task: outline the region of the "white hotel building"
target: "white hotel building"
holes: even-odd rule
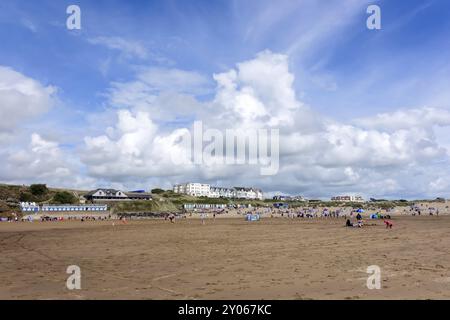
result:
[[[212,198],[229,198],[252,199],[256,199],[263,200],[263,193],[260,189],[252,188],[235,187],[233,188],[215,187],[208,184],[194,183],[186,183],[184,184],[180,184],[174,185],[173,190],[176,194],[177,193],[185,194],[198,197],[202,196]]]
[[[198,197],[205,196],[205,197],[209,197],[210,191],[210,185],[208,184],[194,183],[186,183],[184,184],[179,184],[174,186],[173,190],[176,194],[177,193],[185,194]]]

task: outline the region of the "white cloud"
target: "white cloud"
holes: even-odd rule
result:
[[[156,94],[168,91],[172,93],[177,93],[182,94],[186,93],[191,94],[202,94],[207,92],[206,89],[208,85],[208,79],[202,75],[196,72],[183,70],[172,68],[142,68],[138,69],[135,80],[127,82],[113,82],[110,91],[110,99],[112,104],[116,105],[129,107],[137,104],[142,105],[151,104],[156,98]]]
[[[182,105],[193,107],[192,114],[196,114],[206,128],[229,129],[264,128],[275,127],[280,129],[280,171],[276,176],[262,177],[253,166],[195,166],[191,163],[184,166],[174,166],[171,160],[172,151],[182,153],[182,148],[177,142],[190,127],[193,119],[185,119],[186,123],[171,131],[155,122],[158,117],[155,101],[161,100],[161,92],[151,92],[144,88],[152,82],[139,75],[137,80],[120,86],[120,98],[135,97],[129,101],[112,96],[111,105],[121,101],[122,110],[118,111],[118,119],[115,128],[106,130],[104,135],[86,138],[86,147],[82,159],[93,176],[123,183],[137,179],[148,181],[157,181],[167,187],[173,182],[189,180],[204,180],[229,185],[242,184],[259,186],[268,191],[279,190],[292,193],[304,193],[311,196],[328,196],[333,193],[350,192],[373,196],[382,196],[402,193],[406,196],[414,196],[419,193],[428,194],[442,185],[435,182],[436,176],[427,172],[430,165],[436,162],[445,163],[448,159],[447,151],[436,138],[433,127],[438,126],[449,127],[448,112],[442,109],[424,108],[399,111],[344,123],[331,120],[317,114],[297,99],[293,88],[294,76],[289,70],[287,56],[263,51],[253,59],[237,64],[235,68],[213,76],[217,84],[216,93],[212,101],[200,102],[190,95],[168,94],[179,98],[164,106],[166,114],[185,116]],[[131,101],[139,101],[135,107]]]
[[[125,82],[113,82],[108,92],[108,103],[115,108],[125,108],[137,111],[142,111],[151,113],[153,120],[166,122],[175,120],[181,117],[190,117],[195,114],[202,114],[208,111],[201,107],[201,104],[196,100],[195,96],[207,93],[210,89],[209,80],[200,73],[172,68],[156,68],[138,68],[136,74],[136,78],[131,81]]]
[[[178,170],[174,166],[172,162],[172,152],[177,152],[176,140],[183,135],[184,130],[177,130],[167,135],[156,134],[158,129],[151,119],[149,113],[140,111],[134,114],[127,110],[121,110],[117,111],[117,125],[113,128],[109,128],[108,134],[95,137],[85,137],[85,149],[81,159],[88,165],[89,172],[94,176],[115,179],[119,181],[129,178],[147,178],[153,176],[163,176],[175,174]]]
[[[26,76],[8,67],[0,66],[0,117],[3,121],[0,121],[0,134],[12,134],[18,125],[30,119],[46,112],[52,107],[54,95],[56,91],[55,87],[43,85],[37,81]]]
[[[294,89],[294,76],[290,71],[287,55],[263,51],[254,58],[240,63],[227,71],[212,75],[217,85],[214,94],[209,100],[197,98],[198,92],[209,85],[207,78],[195,72],[176,69],[137,69],[136,77],[131,82],[113,82],[107,97],[110,107],[105,114],[91,115],[97,125],[96,133],[86,134],[83,147],[78,150],[66,149],[38,132],[31,134],[27,146],[13,145],[4,148],[0,154],[6,163],[0,169],[0,179],[5,182],[40,181],[63,186],[86,186],[111,185],[123,187],[158,185],[167,187],[176,182],[191,180],[207,181],[224,185],[254,185],[269,191],[282,191],[294,194],[301,193],[313,197],[326,197],[336,193],[361,193],[367,196],[383,197],[393,195],[404,197],[415,197],[419,195],[440,195],[450,190],[444,179],[448,176],[448,151],[436,134],[437,127],[441,137],[450,124],[449,110],[427,107],[396,111],[359,119],[351,119],[347,122],[339,122],[316,113],[299,100]],[[184,165],[174,165],[172,157],[182,157],[185,150],[180,143],[195,119],[203,121],[204,129],[213,128],[219,129],[280,128],[280,170],[276,176],[262,177],[259,168],[252,166],[203,165],[199,166],[189,162]],[[0,67],[0,89],[1,117],[9,120],[0,123],[0,132],[11,132],[24,121],[48,111],[51,106],[55,90],[6,67]],[[97,119],[108,119],[104,128],[99,129]]]
[[[389,113],[385,113],[379,114],[374,117],[364,118],[355,120],[354,123],[369,128],[393,131],[403,129],[410,130],[416,128],[429,128],[435,126],[450,126],[450,110],[427,107],[414,109],[402,110]]]
[[[19,146],[13,146],[0,152],[3,162],[0,168],[0,177],[3,182],[20,184],[23,183],[35,183],[40,182],[49,184],[53,186],[62,186],[74,188],[79,187],[92,186],[92,179],[80,175],[78,171],[78,163],[68,152],[64,152],[56,142],[47,140],[37,133],[33,133],[29,138],[29,144],[23,147]]]
[[[294,76],[288,71],[288,61],[287,56],[280,54],[274,54],[269,51],[263,51],[254,59],[237,64],[237,68],[224,73],[214,75],[214,79],[217,81],[218,87],[215,102],[219,107],[225,110],[236,121],[245,126],[254,126],[256,121],[266,123],[270,126],[293,125],[292,119],[294,112],[298,110],[301,105],[296,99],[293,87]]]
[[[22,18],[20,21],[23,26],[29,30],[34,33],[36,33],[38,30],[37,26],[30,20],[26,18]]]
[[[110,49],[117,50],[121,52],[128,57],[135,57],[141,59],[146,59],[148,56],[148,51],[144,45],[138,41],[129,40],[121,37],[110,37],[101,36],[97,37],[91,38],[87,40],[92,44],[97,45],[102,45]]]
[[[195,94],[203,92],[208,85],[208,79],[199,73],[194,71],[187,71],[174,68],[157,68],[153,67],[151,68],[142,68],[137,76],[138,80],[146,84],[151,90],[158,91],[171,91]]]

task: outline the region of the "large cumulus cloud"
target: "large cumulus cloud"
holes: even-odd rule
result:
[[[0,140],[13,135],[18,125],[48,111],[53,106],[53,96],[57,89],[52,86],[44,86],[39,82],[20,73],[8,67],[0,66]]]
[[[188,180],[201,180],[228,185],[254,185],[273,192],[303,193],[312,196],[327,196],[333,193],[360,192],[366,195],[413,195],[445,192],[445,184],[429,168],[441,166],[448,161],[447,149],[439,143],[434,132],[435,126],[446,127],[450,125],[449,110],[425,107],[407,110],[399,110],[362,119],[351,119],[343,123],[316,113],[297,98],[293,85],[295,78],[289,70],[289,61],[286,55],[263,51],[253,59],[239,63],[228,71],[212,75],[216,88],[211,99],[198,99],[195,92],[191,94],[174,90],[167,92],[168,85],[158,80],[159,89],[154,87],[149,91],[149,79],[155,79],[151,69],[139,74],[131,82],[115,83],[110,92],[110,104],[117,109],[117,125],[105,129],[105,135],[87,136],[81,158],[91,175],[127,184],[138,179],[149,184],[157,182],[168,188],[171,183]],[[233,166],[219,165],[195,165],[191,163],[175,166],[172,161],[173,155],[182,154],[183,150],[180,140],[186,132],[192,132],[193,120],[202,120],[205,129],[214,128],[223,131],[227,129],[276,128],[280,129],[280,168],[278,174],[267,177],[261,176],[257,167],[250,165]],[[203,79],[186,72],[175,72],[183,78],[177,83],[184,83],[190,79]],[[117,97],[125,97],[134,103],[116,105]],[[168,124],[164,115],[170,114],[170,119],[178,119],[178,122]]]

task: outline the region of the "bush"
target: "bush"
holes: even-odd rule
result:
[[[32,194],[28,192],[21,192],[19,196],[19,201],[22,202],[36,202],[37,200],[37,198]]]
[[[151,192],[151,193],[156,194],[161,194],[165,192],[164,190],[159,188],[154,188],[156,189],[152,189]]]
[[[77,198],[71,193],[66,191],[61,191],[63,192],[58,192],[53,196],[53,200],[52,202],[60,204],[73,204],[77,202]]]
[[[31,194],[32,194],[36,196],[40,196],[45,195],[48,191],[48,189],[46,185],[44,184],[33,184],[29,187]]]

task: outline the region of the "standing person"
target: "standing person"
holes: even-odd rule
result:
[[[200,215],[202,225],[206,224],[205,223],[205,213],[202,212]]]

